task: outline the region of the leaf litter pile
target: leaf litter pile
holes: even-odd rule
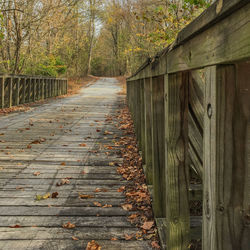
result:
[[[128,211],[134,212],[127,218],[130,222],[138,227],[138,233],[134,235],[126,235],[125,238],[126,240],[135,239],[140,240],[144,239],[146,240],[150,240],[151,246],[155,249],[160,249],[158,235],[156,225],[154,220],[152,207],[150,194],[146,184],[146,178],[143,171],[142,163],[142,159],[139,153],[135,136],[133,122],[130,115],[128,108],[127,107],[118,111],[118,115],[117,117],[119,121],[118,128],[123,131],[123,137],[119,138],[117,144],[122,146],[121,149],[121,154],[123,158],[123,164],[117,168],[118,173],[120,173],[124,179],[129,181],[127,185],[119,188],[117,192],[123,192],[126,196],[126,204],[122,204],[122,208]]]

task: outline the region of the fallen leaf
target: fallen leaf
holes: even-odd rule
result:
[[[90,242],[88,242],[86,249],[87,250],[101,250],[101,246],[96,242],[93,240]]]
[[[96,188],[94,192],[108,192],[108,190],[104,188]]]
[[[58,194],[58,192],[54,192],[53,194],[52,192],[51,198],[57,198]]]
[[[81,199],[85,199],[94,198],[94,196],[93,195],[89,195],[81,194],[79,192],[79,198]]]
[[[38,172],[34,172],[33,174],[34,176],[38,176],[42,173]]]
[[[101,207],[103,205],[101,203],[97,202],[93,202],[94,205],[98,207]]]
[[[153,241],[152,240],[151,245],[152,247],[158,249],[160,249],[160,247],[158,243],[159,242]]]
[[[65,166],[66,164],[67,163],[63,162],[59,165],[61,165]]]
[[[27,148],[30,149],[33,147],[31,145],[27,145]]]
[[[86,172],[84,171],[82,171],[81,174],[86,174]]]
[[[56,186],[61,186],[67,184],[71,183],[70,182],[69,179],[65,178],[63,179],[61,179],[61,181],[56,183]]]
[[[113,206],[110,204],[106,204],[102,207],[105,208],[109,208]]]
[[[81,147],[85,147],[88,146],[84,143],[78,145]]]
[[[110,239],[112,240],[110,241],[117,241],[118,239],[114,237]]]
[[[150,230],[154,224],[154,221],[146,221],[148,222],[144,222],[143,226],[141,228],[146,230]]]
[[[130,204],[124,204],[120,206],[125,210],[128,211],[132,209],[132,205]]]
[[[79,240],[77,237],[73,236],[72,235],[72,240],[76,240],[75,241]]]
[[[123,192],[125,190],[125,186],[121,186],[117,191],[119,192]]]
[[[125,236],[125,240],[131,240],[134,236],[134,234],[129,235],[127,234],[123,235]]]
[[[62,225],[63,228],[72,229],[76,227],[75,224],[73,224],[69,222],[66,223]]]
[[[18,228],[22,227],[18,224],[11,226],[8,227],[13,228]]]

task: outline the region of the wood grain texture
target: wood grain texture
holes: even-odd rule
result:
[[[86,249],[87,242],[94,240],[100,243],[102,249],[139,249],[152,249],[147,240],[138,241],[134,240],[126,241],[124,236],[137,233],[138,229],[127,220],[127,216],[134,212],[124,210],[120,205],[127,203],[125,194],[116,190],[127,183],[117,172],[117,166],[109,166],[110,162],[122,163],[119,153],[121,148],[115,145],[114,136],[121,137],[125,134],[115,126],[119,121],[115,118],[119,109],[124,105],[124,97],[118,94],[121,90],[120,84],[113,78],[107,79],[105,78],[86,88],[78,95],[60,99],[56,99],[47,104],[33,108],[28,112],[16,113],[0,117],[0,207],[0,250],[16,249],[20,250],[33,249]],[[37,201],[36,196],[54,192],[58,192],[58,197]],[[73,229],[66,229],[61,226],[69,221],[77,226]],[[84,199],[79,199],[79,194],[91,194],[94,198]],[[68,178],[70,183],[60,186],[56,184],[63,179]],[[97,206],[94,202],[100,202],[103,206],[107,204],[113,206],[105,208]],[[107,116],[113,116],[113,124],[106,121]],[[107,192],[95,192],[97,188],[105,188]],[[112,150],[103,149],[103,145],[112,146]],[[32,142],[41,138],[45,139],[37,144]],[[113,132],[113,135],[105,135],[105,131]],[[72,236],[79,237],[79,241],[72,240]],[[86,148],[78,145],[82,143],[86,143]],[[10,228],[19,224],[21,228]],[[111,241],[113,237],[117,237],[117,241]],[[97,126],[101,131],[97,132]],[[26,147],[31,144],[31,148]],[[76,242],[81,242],[78,246]]]
[[[164,124],[165,120],[164,103],[164,76],[160,76],[152,79],[152,85],[152,144],[152,152],[153,174],[153,187],[154,197],[153,201],[154,213],[155,217],[162,218],[166,217],[166,195],[165,172],[165,129]]]
[[[249,228],[247,225],[249,210],[249,203],[250,199],[249,192],[249,139],[250,135],[249,131],[250,115],[249,83],[250,69],[249,64],[242,64],[237,68],[234,66],[225,66],[211,67],[207,69],[206,90],[206,103],[212,118],[205,116],[205,121],[204,148],[205,152],[204,159],[204,208],[203,229],[203,245],[204,249],[226,250],[241,249],[248,249],[249,245]]]
[[[188,108],[188,74],[184,73],[179,73],[166,76],[165,89],[165,106],[166,113],[165,117],[166,135],[166,182],[167,198],[166,202],[167,228],[167,240],[169,249],[187,249],[189,244],[189,235],[190,227],[188,190],[189,182],[189,178],[188,174],[189,168],[187,160],[188,158],[188,135],[187,130],[188,126],[187,122]]]
[[[152,78],[146,78],[144,82],[144,93],[145,113],[145,145],[146,173],[147,182],[150,186],[153,182],[153,175],[152,156],[152,107],[152,99],[151,101],[152,95]]]

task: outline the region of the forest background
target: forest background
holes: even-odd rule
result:
[[[82,77],[87,75],[106,76],[120,76],[129,75],[137,69],[144,61],[173,42],[178,32],[209,6],[214,0],[0,0],[0,73],[76,77]]]

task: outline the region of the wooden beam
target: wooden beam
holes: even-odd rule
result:
[[[152,83],[152,144],[152,153],[153,175],[153,203],[154,213],[155,217],[162,218],[166,217],[166,194],[165,171],[165,142],[164,119],[165,115],[164,108],[164,76],[161,76],[153,78]]]
[[[215,64],[228,63],[246,59],[250,57],[250,42],[249,44],[250,36],[250,3],[249,3],[229,16],[210,28],[192,38],[182,45],[171,51],[167,55],[167,72],[170,73],[204,67]]]
[[[189,190],[189,180],[188,149],[188,123],[187,125],[188,117],[188,73],[180,73],[176,74],[172,74],[165,77],[165,122],[166,144],[166,188],[167,192],[166,197],[167,238],[168,249],[176,249],[181,250],[188,249],[189,241],[190,222],[189,213],[189,200],[188,196]]]
[[[207,113],[205,117],[204,142],[204,189],[203,194],[204,198],[203,207],[203,249],[224,250],[244,249],[249,249],[249,228],[247,225],[249,222],[249,208],[250,198],[249,194],[250,178],[250,112],[250,64],[241,64],[236,68],[232,65],[218,66],[213,66],[206,69],[206,82],[205,101]]]
[[[5,79],[3,75],[1,78],[1,108],[4,108],[5,104]]]
[[[152,78],[146,78],[144,82],[144,93],[145,113],[145,157],[146,171],[146,175],[147,183],[152,186],[153,180],[153,176],[152,157],[152,104],[152,99],[151,101],[152,95]]]

